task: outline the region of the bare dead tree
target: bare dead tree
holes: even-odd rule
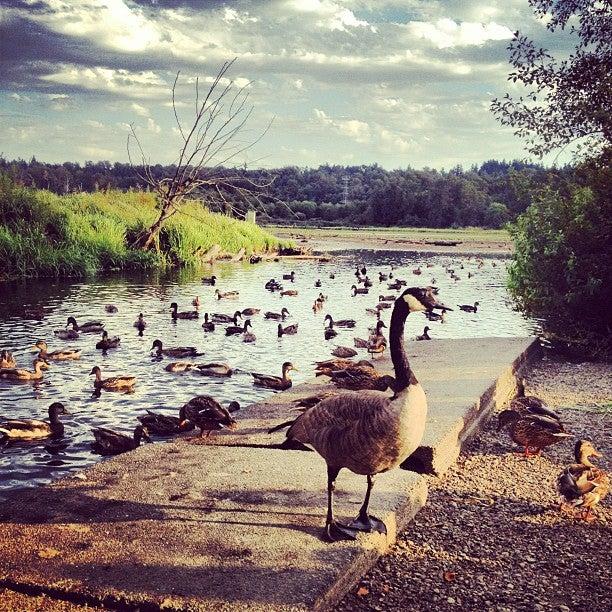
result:
[[[180,118],[176,98],[180,72],[176,75],[172,89],[172,106],[177,129],[183,141],[171,177],[156,177],[133,124],[127,140],[128,158],[137,175],[156,196],[159,215],[151,226],[136,237],[132,246],[148,250],[158,246],[158,236],[165,222],[174,215],[181,212],[181,206],[185,201],[198,195],[207,205],[217,207],[229,214],[236,213],[238,201],[250,209],[265,210],[263,202],[264,190],[271,182],[264,183],[255,181],[231,167],[236,158],[254,146],[264,135],[270,127],[270,122],[262,132],[250,137],[247,125],[253,111],[253,106],[249,104],[249,84],[239,87],[226,76],[235,59],[224,62],[203,96],[198,78],[195,83],[195,109],[190,122],[186,123]],[[141,159],[137,167],[133,162],[134,153]]]

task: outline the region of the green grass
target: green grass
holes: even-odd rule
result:
[[[130,240],[153,222],[158,213],[153,194],[137,191],[123,192],[117,191],[82,193],[60,196],[47,191],[26,188],[14,185],[6,176],[0,176],[0,257],[3,265],[0,271],[0,278],[82,276],[102,271],[121,269],[145,269],[199,264],[204,253],[216,244],[226,253],[235,253],[244,248],[247,254],[274,251],[282,242],[257,225],[210,212],[199,202],[189,202],[164,227],[160,236],[158,250],[146,252],[129,248]]]

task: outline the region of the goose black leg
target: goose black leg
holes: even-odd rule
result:
[[[359,531],[371,532],[376,531],[383,534],[388,533],[384,522],[377,518],[368,514],[368,509],[371,493],[373,486],[373,479],[372,475],[367,475],[367,488],[365,498],[358,515],[348,526],[350,528]]]

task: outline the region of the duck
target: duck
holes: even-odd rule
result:
[[[389,279],[389,275],[381,272],[379,272],[379,282],[383,282],[388,280]]]
[[[215,323],[209,320],[209,313],[205,313],[204,318],[205,319],[203,325],[202,323],[202,328],[203,328],[205,332],[214,332],[215,330]]]
[[[214,286],[216,283],[217,278],[214,274],[209,277],[202,277],[201,282],[205,285]]]
[[[142,335],[147,325],[146,320],[145,322],[143,313],[139,313],[138,317],[134,323],[133,322],[133,327],[137,329],[139,333],[139,335]]]
[[[443,323],[444,323],[446,319],[445,317],[445,313],[426,312],[425,315],[428,320],[433,322],[435,321],[439,321]]]
[[[116,455],[136,449],[140,444],[143,439],[147,442],[151,442],[147,429],[142,425],[137,425],[134,430],[133,436],[131,437],[104,427],[91,428],[95,439],[93,447],[96,452],[103,455]]]
[[[592,463],[590,457],[602,457],[601,453],[594,447],[591,441],[582,439],[576,442],[574,448],[575,463],[565,468],[559,475],[557,479],[557,489],[560,495],[561,509],[567,506],[572,510],[577,508],[581,509],[580,516],[583,520],[592,520],[591,510],[603,500],[609,492],[611,483],[610,476],[603,470]]]
[[[328,300],[328,296],[325,295],[320,292],[318,297],[316,298],[323,303],[327,301]]]
[[[429,333],[430,329],[428,326],[425,326],[422,334],[421,335],[417,335],[415,339],[417,341],[422,341],[429,340],[433,339],[429,336],[428,331]]]
[[[313,304],[312,309],[315,314],[316,314],[322,310],[323,306],[323,302],[317,299],[316,299]]]
[[[225,336],[229,336],[247,333],[249,327],[253,327],[252,326],[250,319],[244,321],[243,326],[234,325],[230,326],[225,329]]]
[[[341,388],[355,391],[360,390],[370,390],[385,391],[389,388],[394,389],[395,381],[394,376],[384,375],[371,366],[354,365],[342,370],[332,371],[329,375],[335,385]]]
[[[322,281],[319,279],[317,279],[314,284],[314,287],[317,288],[321,288],[322,286]]]
[[[0,369],[8,369],[16,367],[16,361],[13,355],[10,351],[6,350],[2,350],[0,353]]]
[[[8,368],[0,369],[0,378],[13,381],[25,381],[40,380],[43,378],[43,374],[42,370],[48,368],[48,365],[44,359],[36,358],[33,361],[33,372],[26,369],[18,368]]]
[[[328,340],[335,338],[338,334],[338,333],[333,327],[333,322],[330,322],[329,326],[324,327],[324,337],[327,341]]]
[[[282,366],[282,375],[281,377],[257,373],[252,373],[254,381],[253,382],[255,386],[263,387],[276,390],[286,390],[292,386],[292,380],[288,377],[288,372],[296,369],[291,362],[284,362]]]
[[[398,291],[401,290],[402,286],[402,284],[398,281],[400,280],[396,280],[392,283],[388,283],[387,286],[389,290],[394,290]]]
[[[283,280],[289,280],[292,282],[294,282],[295,278],[295,273],[296,272],[292,271],[288,274],[283,274],[282,277]]]
[[[472,313],[476,313],[480,304],[477,300],[473,305],[458,305],[459,309],[463,311]]]
[[[166,365],[164,369],[169,372],[177,373],[178,372],[183,372],[195,369],[198,365],[196,363],[181,361],[176,362],[172,362]]]
[[[369,288],[367,287],[360,288],[355,285],[352,285],[351,289],[353,293],[353,297],[359,294],[361,295],[365,295],[369,293]]]
[[[33,419],[12,419],[0,423],[0,438],[15,440],[31,440],[51,437],[61,437],[64,432],[64,426],[59,419],[60,415],[70,415],[62,402],[54,402],[48,407],[49,421],[45,421]]]
[[[110,338],[107,331],[103,331],[101,340],[96,343],[96,349],[107,350],[113,348],[117,348],[120,343],[120,337],[116,336]]]
[[[180,347],[164,348],[161,340],[157,339],[152,344],[151,351],[156,350],[156,354],[158,357],[165,356],[181,358],[182,357],[195,357],[203,354],[204,353],[199,353],[196,347]]]
[[[420,266],[412,270],[412,273],[415,275],[420,275],[422,274],[422,270],[421,270]]]
[[[378,341],[381,337],[384,341],[384,337],[382,333],[382,329],[387,327],[383,320],[378,320],[374,329],[373,332],[368,339],[358,338],[360,337],[354,337],[354,346],[357,348],[368,348],[373,341]]]
[[[396,296],[392,295],[379,295],[379,302],[394,302],[396,298]]]
[[[148,410],[146,410],[147,414],[137,416],[138,421],[151,433],[162,436],[167,436],[194,429],[194,424],[187,419],[182,419],[178,417],[166,415]]]
[[[107,378],[108,379],[102,379],[101,374],[101,370],[98,366],[94,366],[89,375],[95,375],[94,387],[98,390],[100,389],[125,391],[126,390],[131,390],[134,386],[136,382],[136,377],[127,375]]]
[[[293,297],[298,295],[298,291],[296,290],[282,290],[280,293],[281,296],[288,296]]]
[[[514,398],[510,403],[510,409],[517,411],[522,416],[527,416],[533,414],[539,415],[551,418],[561,423],[560,415],[547,406],[541,399],[535,396],[523,396]]]
[[[241,311],[242,316],[254,316],[260,313],[261,309],[257,308],[246,308]]]
[[[298,323],[293,324],[285,327],[279,322],[277,330],[277,334],[279,338],[285,335],[293,335],[297,334],[299,325]]]
[[[242,334],[242,339],[244,343],[252,343],[256,341],[256,335],[251,331],[247,331]]]
[[[332,272],[329,274],[329,278],[332,279],[332,280],[336,278],[335,274],[336,273]]]
[[[368,342],[366,349],[371,356],[384,354],[384,353],[387,348],[387,343],[385,338],[381,335],[382,336],[376,336]]]
[[[213,313],[211,316],[211,320],[215,323],[234,323],[236,326],[238,318],[242,318],[242,314],[240,310],[236,310],[233,315],[230,315],[222,313]]]
[[[72,348],[62,349],[50,352],[48,352],[48,347],[46,341],[42,340],[38,340],[33,348],[39,350],[38,358],[44,360],[73,360],[80,359],[81,355],[81,350]]]
[[[218,300],[225,299],[237,299],[239,296],[239,291],[233,291],[221,292],[217,289],[216,288],[215,293],[215,294]]]
[[[176,302],[172,302],[170,306],[172,319],[175,321],[178,319],[188,320],[197,319],[199,318],[199,311],[184,311],[178,312],[178,306]]]
[[[394,305],[390,302],[384,301],[383,302],[379,302],[376,306],[377,309],[380,310],[387,309],[391,309],[393,306]]]
[[[200,429],[200,437],[204,437],[204,432],[207,432],[207,438],[213,431],[227,428],[234,431],[238,426],[238,422],[230,415],[240,409],[240,404],[234,401],[230,402],[227,408],[224,407],[212,397],[207,395],[201,395],[193,398],[186,403],[180,410],[180,418],[191,423]]]
[[[288,309],[283,307],[280,313],[273,312],[269,311],[265,312],[264,317],[266,319],[280,320],[285,321],[286,317],[290,315]]]
[[[67,326],[72,325],[72,329],[75,331],[85,333],[98,333],[102,332],[104,328],[104,324],[100,321],[95,320],[93,321],[88,321],[78,326],[76,319],[72,316],[67,317]]]
[[[282,284],[272,278],[265,283],[265,289],[271,291],[271,292],[278,291],[282,290],[283,288]]]
[[[357,351],[352,348],[343,346],[338,346],[332,350],[331,354],[339,358],[348,358],[356,356],[358,354]]]
[[[325,321],[328,321],[331,327],[335,326],[349,328],[354,328],[356,325],[356,321],[352,319],[333,320],[332,316],[328,313],[325,317]]]
[[[369,367],[374,368],[373,364],[366,360],[363,360],[356,362],[349,358],[338,358],[334,359],[331,359],[315,362],[315,366],[316,376],[325,375],[330,377],[330,372],[332,372],[346,369],[354,366]]]
[[[497,432],[509,426],[509,433],[512,440],[519,445],[524,447],[523,457],[528,457],[540,454],[542,449],[560,442],[573,436],[565,431],[563,425],[559,420],[538,414],[522,414],[518,411],[513,409],[506,409],[498,415]]]
[[[192,301],[192,305],[194,306],[196,310],[199,310],[199,308],[201,304],[199,296],[196,296]]]
[[[227,364],[223,363],[212,362],[205,364],[195,364],[192,370],[197,372],[205,376],[220,378],[231,377],[233,373],[233,369]]]
[[[360,532],[388,533],[384,522],[369,513],[369,506],[375,475],[397,467],[419,447],[424,433],[427,416],[427,402],[425,394],[408,361],[403,340],[405,321],[410,313],[436,308],[446,308],[432,293],[423,288],[412,287],[405,290],[395,304],[391,318],[390,335],[391,354],[394,370],[394,393],[392,397],[376,392],[345,392],[323,400],[299,415],[287,431],[287,441],[310,446],[327,462],[327,512],[325,524],[325,534],[328,541],[355,540]],[[357,517],[347,525],[335,520],[333,497],[336,479],[340,471],[345,468],[366,478],[367,484],[364,499]]]
[[[109,304],[105,306],[105,311],[108,313],[113,314],[118,312],[118,308],[117,306],[112,304]]]
[[[373,286],[373,284],[371,280],[370,280],[368,276],[366,276],[363,281],[364,286],[365,288],[369,288]]]

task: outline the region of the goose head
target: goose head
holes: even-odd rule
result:
[[[438,300],[431,287],[424,288],[412,287],[405,290],[397,301],[404,301],[408,308],[408,312],[416,312],[431,311],[434,309],[439,309],[443,311],[453,310]]]

